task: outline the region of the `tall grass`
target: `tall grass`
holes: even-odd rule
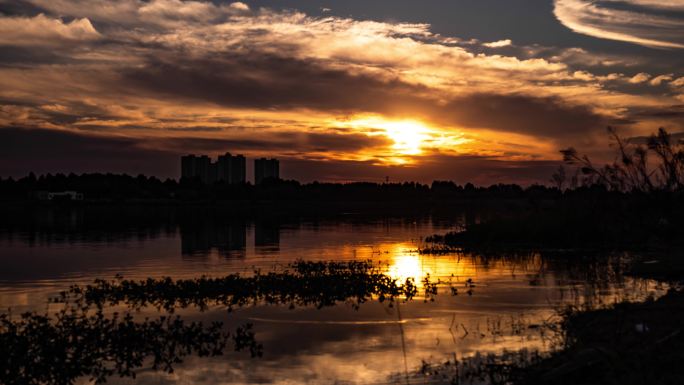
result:
[[[598,166],[586,155],[582,155],[573,147],[561,150],[565,162],[578,167],[578,172],[570,183],[571,187],[576,187],[578,183],[585,185],[601,185],[612,191],[629,192],[680,191],[684,189],[684,141],[674,139],[664,128],[660,128],[643,143],[634,139],[625,139],[619,136],[615,128],[608,126],[608,131],[613,140],[616,151],[615,158],[612,163],[602,166]],[[552,176],[553,183],[562,188],[566,180],[566,171],[562,168]]]

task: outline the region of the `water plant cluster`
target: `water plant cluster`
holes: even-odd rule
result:
[[[111,281],[98,279],[93,284],[84,286],[74,285],[51,300],[57,303],[76,303],[99,307],[123,303],[132,308],[151,306],[169,311],[194,305],[203,310],[213,305],[224,306],[230,311],[234,308],[256,303],[287,305],[293,308],[297,306],[313,306],[320,308],[334,305],[340,302],[347,302],[356,308],[374,297],[380,302],[393,302],[399,297],[410,300],[418,294],[418,288],[413,279],[409,278],[402,282],[383,273],[378,266],[369,261],[329,262],[297,261],[280,272],[264,272],[257,270],[250,277],[237,273],[219,277],[201,277],[193,279],[151,278],[139,281],[120,278]],[[436,287],[425,285],[427,296],[436,294]]]
[[[105,382],[109,376],[135,377],[138,370],[144,367],[171,372],[186,356],[194,355],[202,357],[222,355],[228,346],[237,351],[248,350],[253,357],[261,356],[262,350],[249,323],[228,332],[221,321],[205,325],[200,322],[187,323],[179,316],[172,315],[175,309],[196,306],[201,312],[213,306],[224,306],[229,310],[253,304],[276,304],[290,306],[313,306],[320,308],[344,302],[355,308],[370,300],[393,303],[399,299],[412,300],[418,293],[418,287],[411,278],[401,282],[381,272],[380,268],[368,261],[336,262],[311,262],[299,261],[278,272],[263,273],[258,271],[249,276],[234,274],[216,278],[202,277],[196,279],[178,280],[167,278],[137,281],[118,278],[112,281],[100,280],[85,286],[74,285],[51,300],[52,304],[63,304],[62,309],[53,314],[29,312],[14,317],[10,312],[0,316],[0,384],[71,384],[85,375],[97,383]],[[166,313],[155,319],[141,317],[137,311],[147,307],[153,307]],[[437,294],[437,285],[426,279],[424,283],[426,300]],[[122,313],[106,311],[117,305],[124,305],[128,310]]]
[[[224,331],[222,323],[216,322],[206,325],[200,322],[185,322],[181,317],[166,315],[153,319],[136,320],[131,313],[106,315],[101,309],[90,313],[88,308],[68,306],[51,316],[30,312],[14,317],[6,313],[0,316],[0,384],[72,384],[79,377],[87,376],[97,383],[103,383],[112,375],[135,378],[137,370],[147,365],[154,370],[173,371],[173,367],[185,357],[192,355],[203,357],[221,355],[230,343],[236,351],[249,350],[252,356],[260,356],[261,350],[249,325],[244,325],[231,332]]]
[[[423,360],[420,366],[411,372],[400,374],[394,374],[390,379],[392,383],[399,384],[424,384],[473,385],[477,384],[506,385],[515,383],[522,378],[522,368],[541,362],[543,358],[537,350],[522,349],[513,351],[505,350],[498,354],[485,354],[477,353],[471,356],[459,358],[455,356],[447,357],[440,361],[432,360]]]

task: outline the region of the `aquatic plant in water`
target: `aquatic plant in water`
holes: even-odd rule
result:
[[[91,285],[83,286],[73,285],[51,301],[58,303],[74,302],[99,307],[124,303],[133,308],[151,306],[169,311],[194,305],[202,310],[212,305],[226,306],[228,310],[254,303],[283,304],[291,306],[314,306],[321,308],[334,305],[339,302],[347,302],[356,308],[374,297],[380,302],[390,301],[390,306],[398,297],[410,300],[419,292],[415,283],[411,277],[402,282],[385,274],[370,261],[334,262],[314,262],[298,261],[281,272],[264,273],[258,270],[251,276],[233,274],[214,278],[204,276],[196,279],[174,280],[169,277],[158,279],[151,278],[139,281],[119,279],[113,281],[97,280]],[[425,286],[427,297],[436,294],[436,288],[429,284]]]
[[[255,303],[324,307],[347,301],[355,308],[372,299],[393,304],[399,297],[411,301],[419,291],[411,278],[401,282],[383,273],[370,262],[309,262],[299,261],[281,272],[262,273],[257,270],[251,277],[233,274],[217,278],[203,277],[191,280],[151,279],[135,281],[119,278],[113,281],[99,280],[84,287],[75,284],[50,302],[64,304],[63,308],[52,315],[30,312],[13,317],[11,313],[0,316],[0,384],[72,384],[76,379],[86,376],[98,383],[105,382],[109,376],[136,377],[136,371],[148,365],[151,369],[172,372],[174,365],[182,362],[183,358],[192,355],[203,357],[222,355],[230,343],[236,351],[248,350],[254,358],[261,355],[262,347],[256,340],[250,324],[244,325],[231,332],[225,332],[222,322],[214,322],[208,325],[198,322],[187,323],[179,316],[164,315],[154,319],[137,320],[131,312],[107,314],[105,306],[123,304],[135,310],[150,306],[172,312],[179,307],[197,306],[202,311],[213,305],[223,305],[230,309]],[[426,300],[437,294],[437,285],[426,279],[424,283]]]
[[[187,323],[178,316],[162,316],[156,319],[135,320],[131,313],[107,315],[101,310],[91,313],[88,309],[69,306],[51,316],[34,313],[23,313],[16,320],[7,313],[0,316],[0,384],[72,384],[77,378],[86,376],[98,383],[105,382],[108,376],[136,377],[136,371],[147,364],[154,370],[173,371],[173,365],[181,362],[184,357],[194,354],[201,357],[221,355],[231,341],[236,351],[249,350],[252,356],[261,356],[261,347],[256,341],[250,324],[242,326],[231,332],[224,332],[222,323],[216,322],[206,325],[200,322]]]

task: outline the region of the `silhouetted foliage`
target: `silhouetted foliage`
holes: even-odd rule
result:
[[[322,183],[316,182],[304,184],[291,180],[269,180],[259,185],[245,184],[228,184],[221,182],[208,185],[195,180],[183,179],[179,181],[169,179],[162,181],[154,177],[107,174],[84,174],[80,175],[49,174],[36,177],[32,175],[16,180],[12,178],[0,179],[0,200],[33,202],[37,201],[48,192],[77,191],[84,194],[85,202],[113,203],[158,202],[177,203],[230,201],[235,200],[248,201],[337,202],[370,202],[381,203],[395,201],[421,203],[453,201],[468,199],[517,199],[524,198],[531,194],[537,195],[541,192],[553,198],[557,190],[541,186],[535,186],[525,189],[517,185],[509,184],[497,184],[487,187],[476,187],[469,183],[463,186],[447,181],[436,181],[429,185],[412,182],[396,183],[372,183],[366,182],[344,183]]]
[[[409,302],[419,291],[411,278],[402,283],[383,273],[370,262],[309,262],[299,261],[282,272],[261,273],[257,271],[253,276],[230,275],[218,278],[204,277],[192,280],[152,279],[141,281],[118,280],[112,281],[96,280],[91,286],[72,286],[50,302],[64,304],[64,308],[52,317],[33,312],[22,314],[17,321],[8,314],[0,314],[0,382],[7,384],[72,384],[78,377],[89,376],[97,382],[105,382],[108,376],[136,377],[136,370],[149,363],[153,370],[173,371],[173,366],[189,355],[208,356],[221,355],[231,340],[236,351],[248,349],[253,357],[261,355],[262,346],[258,344],[249,324],[238,328],[232,333],[223,332],[223,323],[215,322],[207,326],[197,322],[187,324],[178,316],[162,316],[157,319],[138,320],[130,313],[107,315],[104,307],[122,304],[135,311],[150,306],[172,312],[177,308],[196,306],[203,311],[214,305],[226,306],[229,310],[253,304],[283,304],[293,308],[297,306],[313,306],[320,308],[343,302],[349,303],[355,308],[372,299],[392,304],[400,296]],[[424,282],[426,301],[437,295],[437,285],[426,278]]]
[[[148,361],[151,369],[172,372],[174,365],[180,363],[184,357],[194,354],[201,357],[222,355],[228,343],[232,341],[235,350],[249,349],[253,357],[261,354],[261,346],[257,344],[250,325],[238,328],[234,333],[223,332],[221,322],[206,326],[199,322],[186,323],[180,317],[162,316],[157,319],[136,321],[131,313],[107,315],[100,309],[91,315],[88,307],[68,306],[51,317],[34,313],[23,313],[16,321],[6,313],[0,316],[0,382],[4,384],[72,384],[79,377],[87,376],[97,383],[106,382],[108,376],[136,377],[136,370],[142,368]]]
[[[566,162],[578,166],[578,172],[569,183],[570,188],[563,188],[568,183],[566,170],[560,167],[551,179],[562,194],[545,206],[531,205],[530,209],[514,211],[508,215],[499,215],[479,223],[467,223],[464,230],[427,239],[438,244],[430,248],[436,252],[446,252],[452,247],[489,248],[505,247],[566,248],[599,247],[616,248],[655,247],[680,243],[684,238],[684,191],[681,186],[684,179],[684,145],[673,142],[669,134],[662,128],[648,139],[647,145],[634,144],[619,137],[614,129],[608,128],[617,149],[617,157],[614,163],[601,167],[597,166],[586,156],[571,148],[562,151]],[[655,160],[649,161],[648,156],[655,153]]]
[[[204,309],[211,305],[227,306],[228,310],[254,303],[285,304],[291,307],[312,305],[318,308],[335,305],[339,301],[349,302],[355,309],[375,296],[379,302],[393,302],[400,296],[410,301],[417,293],[417,288],[411,278],[402,283],[383,273],[370,262],[357,261],[347,262],[314,262],[298,261],[285,271],[264,273],[256,271],[252,277],[233,274],[217,278],[202,277],[190,280],[174,280],[169,278],[134,281],[120,279],[114,281],[96,280],[94,284],[83,287],[75,285],[54,298],[54,302],[73,302],[98,307],[123,303],[134,308],[150,306],[171,311],[178,307],[182,308],[193,306]],[[428,292],[432,287],[426,284],[426,296],[436,294],[436,290]]]
[[[587,155],[580,155],[577,150],[572,147],[561,151],[565,162],[578,166],[579,170],[585,177],[583,183],[587,185],[596,184],[604,186],[609,190],[631,192],[637,191],[644,192],[650,192],[655,190],[678,191],[684,187],[684,143],[674,141],[669,133],[662,127],[648,138],[645,145],[621,138],[613,127],[608,127],[608,131],[612,138],[617,149],[616,159],[610,164],[600,167],[595,165]],[[649,154],[655,155],[654,161],[649,161]]]

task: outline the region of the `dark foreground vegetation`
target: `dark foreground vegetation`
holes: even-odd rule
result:
[[[426,241],[443,246],[478,250],[495,249],[540,248],[551,249],[558,248],[575,249],[580,248],[627,249],[661,248],[666,245],[681,246],[684,240],[684,192],[623,193],[606,191],[603,187],[591,187],[567,192],[550,206],[507,212],[484,221],[466,224],[464,230],[431,237]]]
[[[541,384],[556,385],[596,384],[607,385],[637,385],[648,384],[669,385],[682,384],[684,380],[684,348],[684,335],[682,331],[684,323],[684,292],[672,290],[657,300],[652,299],[642,303],[621,303],[609,308],[594,310],[568,308],[563,312],[558,331],[558,340],[564,344],[563,348],[547,357],[533,350],[507,351],[500,354],[480,354],[459,360],[451,358],[441,362],[426,362],[410,375],[412,381],[418,383],[452,384],[535,385]],[[396,383],[405,383],[399,378]]]
[[[151,369],[172,372],[174,366],[190,355],[196,355],[201,357],[222,355],[229,344],[237,351],[249,349],[253,356],[260,355],[260,346],[256,343],[250,324],[238,328],[233,332],[225,332],[222,323],[204,324],[200,322],[186,323],[181,317],[161,316],[156,319],[136,320],[131,313],[107,315],[101,310],[89,312],[87,308],[69,306],[51,316],[34,313],[27,313],[16,316],[5,314],[0,315],[0,383],[9,385],[18,384],[73,384],[77,378],[86,376],[98,383],[106,382],[109,376],[136,377],[136,372],[147,364]]]
[[[199,278],[194,280],[150,279],[143,281],[116,280],[111,282],[99,280],[92,285],[72,287],[51,301],[64,306],[54,314],[30,312],[18,315],[0,314],[0,384],[71,384],[84,375],[98,383],[106,382],[109,376],[134,377],[143,367],[170,372],[188,356],[221,356],[229,346],[237,351],[249,350],[253,357],[261,355],[262,347],[257,341],[249,323],[228,332],[221,321],[207,325],[197,322],[186,323],[181,316],[169,315],[176,309],[194,305],[204,312],[214,305],[229,309],[256,304],[323,307],[347,302],[355,308],[370,300],[392,303],[398,299],[411,300],[419,291],[411,279],[401,282],[381,273],[369,262],[298,262],[283,271],[264,274],[257,272],[252,276],[231,275],[217,278]],[[146,306],[152,306],[167,313],[156,318],[144,318],[136,312]],[[436,285],[425,281],[425,298],[436,294]],[[114,305],[123,305],[126,310],[123,314],[112,311]]]
[[[494,354],[479,354],[459,359],[449,357],[442,361],[427,360],[410,374],[397,375],[396,383],[529,385],[543,384],[558,385],[593,384],[609,385],[666,384],[681,384],[684,380],[684,333],[684,294],[681,290],[684,279],[681,268],[671,269],[672,259],[681,262],[683,255],[661,254],[650,259],[633,262],[625,266],[625,273],[637,278],[659,279],[667,282],[671,288],[660,298],[649,298],[644,302],[619,302],[606,307],[602,302],[585,298],[586,302],[559,309],[554,321],[543,325],[555,349],[550,355],[527,349],[510,351]],[[577,259],[577,254],[543,252],[552,271],[565,271],[556,264],[574,265],[579,271],[594,258]],[[596,275],[596,284],[600,287],[610,281],[610,277],[618,266],[606,269],[605,262],[594,261],[600,269],[592,268],[582,274]],[[528,252],[498,254],[506,258],[524,257]],[[570,280],[580,279],[576,274],[570,274]],[[621,279],[621,273],[613,278]]]
[[[235,308],[255,303],[284,304],[292,308],[299,306],[314,306],[318,308],[334,305],[339,302],[348,302],[355,308],[374,298],[381,302],[393,302],[400,297],[410,300],[417,294],[417,288],[411,278],[401,283],[382,272],[370,262],[311,262],[301,261],[293,264],[283,272],[255,272],[253,276],[234,274],[216,278],[203,277],[190,280],[174,280],[170,278],[133,281],[120,279],[115,281],[96,280],[93,285],[72,287],[52,300],[57,303],[75,303],[99,307],[123,304],[136,309],[151,306],[168,311],[193,305],[201,310],[220,305],[230,311]],[[430,281],[425,281],[426,289],[430,287]]]
[[[626,249],[661,247],[665,245],[681,245],[684,240],[684,143],[674,142],[669,134],[662,129],[648,139],[646,144],[632,143],[621,138],[610,128],[617,150],[615,162],[601,167],[597,166],[586,156],[580,155],[577,150],[570,148],[562,151],[565,161],[576,168],[575,173],[569,173],[563,166],[553,175],[552,179],[560,195],[548,205],[530,207],[476,223],[467,224],[464,230],[430,238],[429,241],[449,247],[485,249],[490,248],[523,248],[527,247],[570,248],[594,247]]]
[[[682,331],[684,324],[684,295],[681,291],[671,290],[668,294],[656,300],[650,300],[643,303],[622,303],[608,309],[585,311],[568,309],[562,325],[567,348],[518,372],[518,384],[548,384],[552,385],[589,384],[619,384],[623,385],[652,384],[684,384],[684,335]]]
[[[561,328],[565,347],[548,358],[519,359],[520,355],[490,358],[473,366],[471,362],[428,367],[434,373],[441,374],[455,367],[475,368],[473,372],[496,383],[535,384],[684,384],[684,333],[684,292],[680,291],[684,280],[684,254],[681,247],[684,242],[684,142],[674,142],[667,132],[661,129],[644,143],[631,143],[619,137],[614,130],[609,129],[617,151],[614,163],[600,167],[571,147],[562,152],[566,162],[577,169],[569,180],[565,168],[560,168],[552,180],[563,194],[550,205],[490,218],[481,222],[468,224],[460,231],[428,238],[429,245],[422,251],[441,253],[456,249],[490,253],[497,250],[589,250],[596,249],[657,251],[658,258],[634,261],[627,274],[669,282],[673,288],[663,297],[643,303],[621,303],[605,309],[566,309],[563,313]]]
[[[681,384],[684,380],[684,333],[684,293],[681,289],[684,282],[682,263],[684,254],[669,251],[665,253],[651,255],[646,259],[634,261],[627,267],[625,273],[638,278],[656,279],[667,282],[671,289],[659,299],[650,298],[643,302],[620,302],[607,307],[596,306],[591,302],[578,306],[571,306],[559,310],[559,324],[554,327],[559,349],[549,356],[542,356],[533,351],[518,351],[495,355],[478,356],[463,360],[434,364],[426,363],[417,374],[418,378],[441,376],[445,383],[468,383],[473,379],[484,379],[492,384],[534,385],[539,384],[562,385],[589,384],[616,385],[659,384]]]

